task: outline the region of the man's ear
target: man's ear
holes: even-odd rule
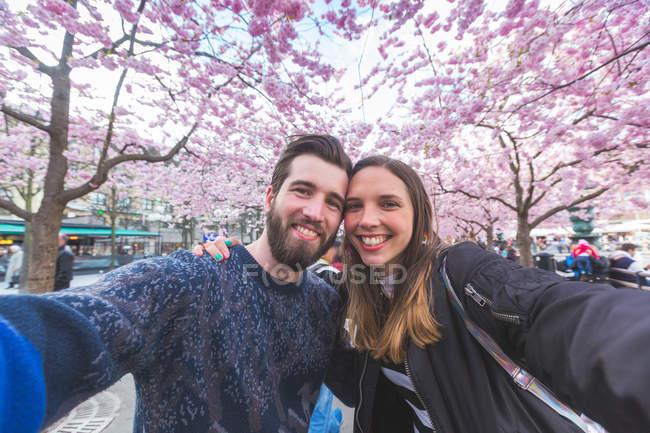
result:
[[[264,212],[266,213],[270,212],[271,206],[272,201],[275,195],[272,187],[270,185],[267,189],[265,198],[264,207]]]

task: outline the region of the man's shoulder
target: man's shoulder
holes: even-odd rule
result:
[[[342,273],[334,268],[334,271],[328,270],[322,270],[317,274],[310,270],[309,270],[304,273],[305,277],[304,286],[316,292],[324,294],[338,298],[339,296],[338,292],[335,288],[341,283]]]
[[[181,267],[184,272],[194,275],[212,275],[217,277],[232,278],[236,275],[248,270],[252,267],[258,267],[259,265],[253,263],[249,263],[250,259],[242,253],[242,247],[236,246],[230,249],[230,256],[227,260],[217,261],[209,255],[205,254],[200,257],[187,250],[178,250],[168,256],[168,260],[172,262],[167,266],[176,267]]]

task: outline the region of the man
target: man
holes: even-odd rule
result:
[[[11,288],[19,284],[20,274],[22,266],[23,258],[23,252],[21,248],[17,245],[12,245],[8,248],[11,255],[9,259],[5,276],[5,281],[7,284],[6,288]]]
[[[246,247],[234,246],[228,261],[218,262],[207,256],[199,258],[184,250],[165,257],[135,262],[110,273],[96,285],[40,296],[5,296],[0,299],[0,312],[9,324],[29,340],[42,355],[47,399],[44,425],[129,372],[134,375],[137,394],[134,428],[136,433],[261,432],[306,432],[310,416],[334,346],[340,296],[328,285],[304,269],[330,247],[340,223],[351,164],[337,139],[329,136],[301,136],[288,145],[275,166],[265,200],[266,226],[260,238]]]
[[[70,287],[70,283],[73,277],[73,268],[74,256],[67,246],[68,237],[64,234],[60,233],[58,239],[58,251],[55,274],[54,291],[62,290]]]
[[[635,273],[642,272],[649,267],[643,268],[642,264],[635,260],[634,257],[638,245],[631,243],[623,243],[620,248],[609,256],[610,264],[610,269],[615,268],[624,269]],[[641,277],[634,275],[612,270],[610,273],[610,279],[615,280],[630,282],[638,284],[640,279],[641,284],[646,286],[650,285],[647,278]]]

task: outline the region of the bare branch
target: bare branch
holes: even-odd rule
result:
[[[598,114],[593,114],[593,118],[594,117],[611,120],[616,121],[621,120],[615,117],[606,115]],[[650,126],[643,125],[636,123],[629,123],[629,122],[624,124],[631,126],[643,128],[650,129]]]
[[[470,193],[461,189],[453,190],[449,190],[444,187],[440,178],[438,174],[437,177],[438,184],[440,188],[444,194],[460,194],[472,199],[479,201],[483,199],[496,201],[502,204],[508,208],[516,212],[518,208],[508,203],[502,198],[498,196],[491,196],[483,198],[476,195]]]
[[[21,55],[35,63],[37,66],[39,71],[51,77],[56,73],[56,69],[52,67],[46,65],[39,59],[26,47],[13,47],[13,46],[9,48],[11,48],[21,54]]]
[[[646,42],[638,46],[624,51],[619,54],[614,56],[599,66],[568,82],[563,84],[551,86],[553,87],[546,92],[530,100],[523,103],[513,110],[513,112],[517,112],[522,108],[543,98],[556,91],[570,86],[577,82],[582,80],[608,65],[631,53],[641,51],[650,45],[650,42]]]
[[[578,159],[565,163],[559,164],[553,167],[551,171],[544,176],[539,179],[538,182],[545,181],[558,171],[563,168],[569,167],[570,166],[574,166],[584,161],[586,159]],[[618,146],[611,146],[613,147],[601,149],[593,153],[592,156],[597,156],[603,153],[606,153],[614,151],[618,149]]]
[[[575,200],[567,205],[560,205],[553,208],[536,218],[530,225],[530,229],[534,228],[542,222],[557,213],[582,203],[593,199],[601,195],[610,189],[606,187],[603,187],[591,193],[581,197]]]
[[[7,115],[11,116],[15,119],[32,126],[43,131],[50,133],[50,125],[45,124],[42,120],[35,116],[27,114],[11,108],[3,104],[0,110]]]
[[[85,58],[93,58],[97,59],[100,54],[107,55],[114,51],[118,47],[123,43],[129,40],[129,35],[124,34],[121,38],[113,42],[109,48],[104,47],[86,56]]]
[[[543,191],[538,197],[533,200],[529,207],[530,208],[531,208],[538,204],[544,197],[546,195],[547,191]],[[549,187],[550,188],[554,187],[557,184],[563,179],[559,178],[558,178],[553,181]]]
[[[187,143],[189,139],[200,124],[196,121],[187,134],[179,140],[173,148],[163,155],[155,155],[150,153],[134,154],[125,154],[114,157],[105,161],[103,165],[98,165],[96,173],[88,182],[73,189],[66,190],[60,197],[61,203],[67,203],[88,193],[96,189],[107,181],[109,172],[112,168],[127,161],[145,161],[153,163],[168,161],[174,157]]]
[[[19,217],[26,221],[31,221],[33,217],[33,213],[31,213],[19,207],[12,202],[4,199],[0,199],[0,207]]]

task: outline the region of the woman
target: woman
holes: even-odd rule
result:
[[[585,412],[613,432],[650,432],[650,350],[647,343],[650,339],[650,296],[637,291],[613,291],[610,286],[566,281],[554,274],[518,265],[466,242],[445,249],[432,230],[432,207],[420,178],[407,164],[377,155],[358,162],[353,171],[346,198],[344,276],[349,295],[347,314],[353,351],[343,346],[334,356],[326,384],[347,404],[355,406],[354,432],[580,432],[580,427],[517,384],[468,330],[468,326],[454,306],[446,285],[456,294],[470,319],[487,332],[512,359],[523,365],[579,413]]]

